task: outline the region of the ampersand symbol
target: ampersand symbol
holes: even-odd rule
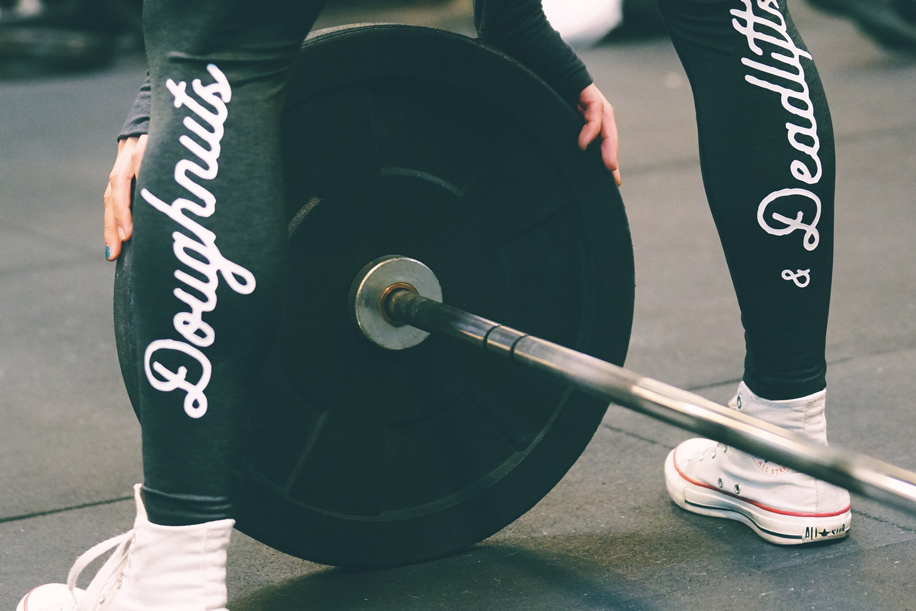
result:
[[[798,270],[794,273],[789,269],[783,271],[781,275],[784,280],[792,280],[799,288],[805,288],[810,282],[810,269],[802,270]]]

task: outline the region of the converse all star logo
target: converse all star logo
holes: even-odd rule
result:
[[[768,476],[777,476],[785,473],[789,471],[788,468],[766,460],[757,458],[756,461],[757,466]]]
[[[840,536],[847,531],[845,523],[831,529],[823,528],[806,527],[805,534],[803,540],[806,541],[816,541]]]
[[[789,33],[777,0],[740,0],[744,9],[731,9],[733,27],[747,39],[749,49],[757,59],[742,58],[742,63],[752,71],[744,79],[753,85],[778,94],[783,108],[791,115],[786,125],[788,143],[800,154],[789,166],[791,176],[804,185],[816,185],[822,177],[822,165],[819,155],[819,140],[813,104],[801,59],[811,60],[810,54],[796,45]],[[817,227],[821,213],[821,200],[806,187],[792,187],[773,191],[759,203],[757,217],[758,223],[763,230],[772,235],[783,236],[801,232],[803,236],[803,247],[809,251],[816,249],[819,242]],[[807,287],[811,278],[810,269],[788,269],[781,272],[781,279],[792,282],[799,288]],[[779,213],[776,206],[797,210],[794,217]],[[761,44],[774,49],[766,56]]]
[[[173,317],[174,328],[183,340],[161,339],[152,342],[146,348],[144,362],[146,377],[154,388],[162,392],[185,391],[184,410],[189,417],[200,418],[207,412],[208,402],[205,392],[212,372],[212,365],[202,350],[215,342],[215,331],[203,318],[204,314],[213,311],[217,304],[217,288],[221,278],[237,294],[250,294],[255,290],[256,282],[250,271],[224,257],[216,244],[217,235],[203,227],[187,213],[203,219],[212,216],[216,209],[216,197],[198,181],[213,180],[217,175],[221,141],[228,112],[226,105],[231,100],[231,89],[225,75],[212,63],[206,67],[214,82],[205,86],[197,78],[191,83],[196,98],[188,93],[186,82],[176,83],[170,79],[165,84],[174,97],[175,108],[186,107],[210,128],[205,127],[192,116],[185,117],[183,125],[207,146],[209,150],[187,135],[182,135],[178,140],[196,159],[182,159],[175,165],[174,180],[196,199],[178,198],[169,205],[144,188],[141,192],[142,199],[190,232],[191,236],[177,231],[172,234],[174,255],[185,268],[176,270],[174,274],[184,288],[176,288],[172,293],[189,308]],[[196,362],[200,370],[196,381],[188,379],[189,369],[182,365],[174,371],[162,364],[160,355],[168,353],[172,357]]]

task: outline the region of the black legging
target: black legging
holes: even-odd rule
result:
[[[826,386],[825,342],[832,275],[835,160],[832,124],[823,89],[814,64],[792,22],[784,0],[659,0],[660,9],[693,89],[697,117],[701,164],[708,201],[723,245],[742,314],[747,346],[744,381],[753,392],[767,399],[791,399],[818,392]]]
[[[135,234],[121,255],[116,282],[116,317],[123,353],[123,370],[142,424],[146,507],[153,523],[186,524],[232,516],[230,471],[240,411],[272,337],[283,297],[286,236],[283,215],[279,123],[282,91],[289,66],[324,2],[296,0],[145,0],[144,17],[152,96],[150,135],[133,204]],[[804,96],[799,78],[781,76],[763,65],[788,69],[770,56],[772,49],[802,48],[783,6],[768,19],[784,18],[793,41],[773,44],[740,33],[729,10],[746,10],[743,0],[696,3],[685,0],[661,0],[662,9],[696,94],[704,178],[737,291],[747,333],[748,356],[745,379],[754,392],[773,399],[801,396],[824,388],[824,340],[831,271],[834,162],[829,115],[812,63],[803,56]],[[787,107],[812,102],[814,119]],[[819,149],[812,146],[810,126],[816,120]],[[498,25],[500,9],[488,13]],[[820,201],[815,229],[814,200]],[[761,63],[745,65],[742,57]],[[764,55],[753,54],[758,43]]]
[[[147,0],[143,9],[152,98],[149,139],[135,191],[133,210],[135,232],[119,262],[116,293],[129,320],[134,369],[124,374],[139,381],[134,402],[142,424],[145,500],[152,521],[163,524],[192,523],[229,516],[230,468],[239,414],[271,340],[283,297],[286,238],[280,153],[280,122],[281,96],[288,70],[324,2],[277,0]]]

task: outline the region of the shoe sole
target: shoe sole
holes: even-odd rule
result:
[[[779,513],[705,486],[696,484],[684,478],[674,465],[674,449],[667,457],[665,465],[665,476],[668,492],[674,502],[684,510],[701,515],[729,519],[743,523],[764,539],[777,545],[800,545],[842,538],[848,536],[851,526],[851,511],[833,515],[791,515]]]

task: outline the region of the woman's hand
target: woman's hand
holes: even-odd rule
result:
[[[130,137],[119,141],[117,158],[109,176],[109,181],[103,197],[104,205],[104,229],[103,234],[106,247],[106,258],[110,261],[117,260],[121,250],[121,243],[131,238],[133,228],[131,210],[131,182],[138,174],[146,146],[148,135],[142,135],[138,137]]]
[[[618,161],[619,142],[613,107],[595,85],[591,84],[580,92],[578,110],[583,116],[586,122],[579,135],[579,146],[583,151],[600,133],[601,139],[601,152],[604,165],[614,175],[617,185],[621,185],[621,178]]]

